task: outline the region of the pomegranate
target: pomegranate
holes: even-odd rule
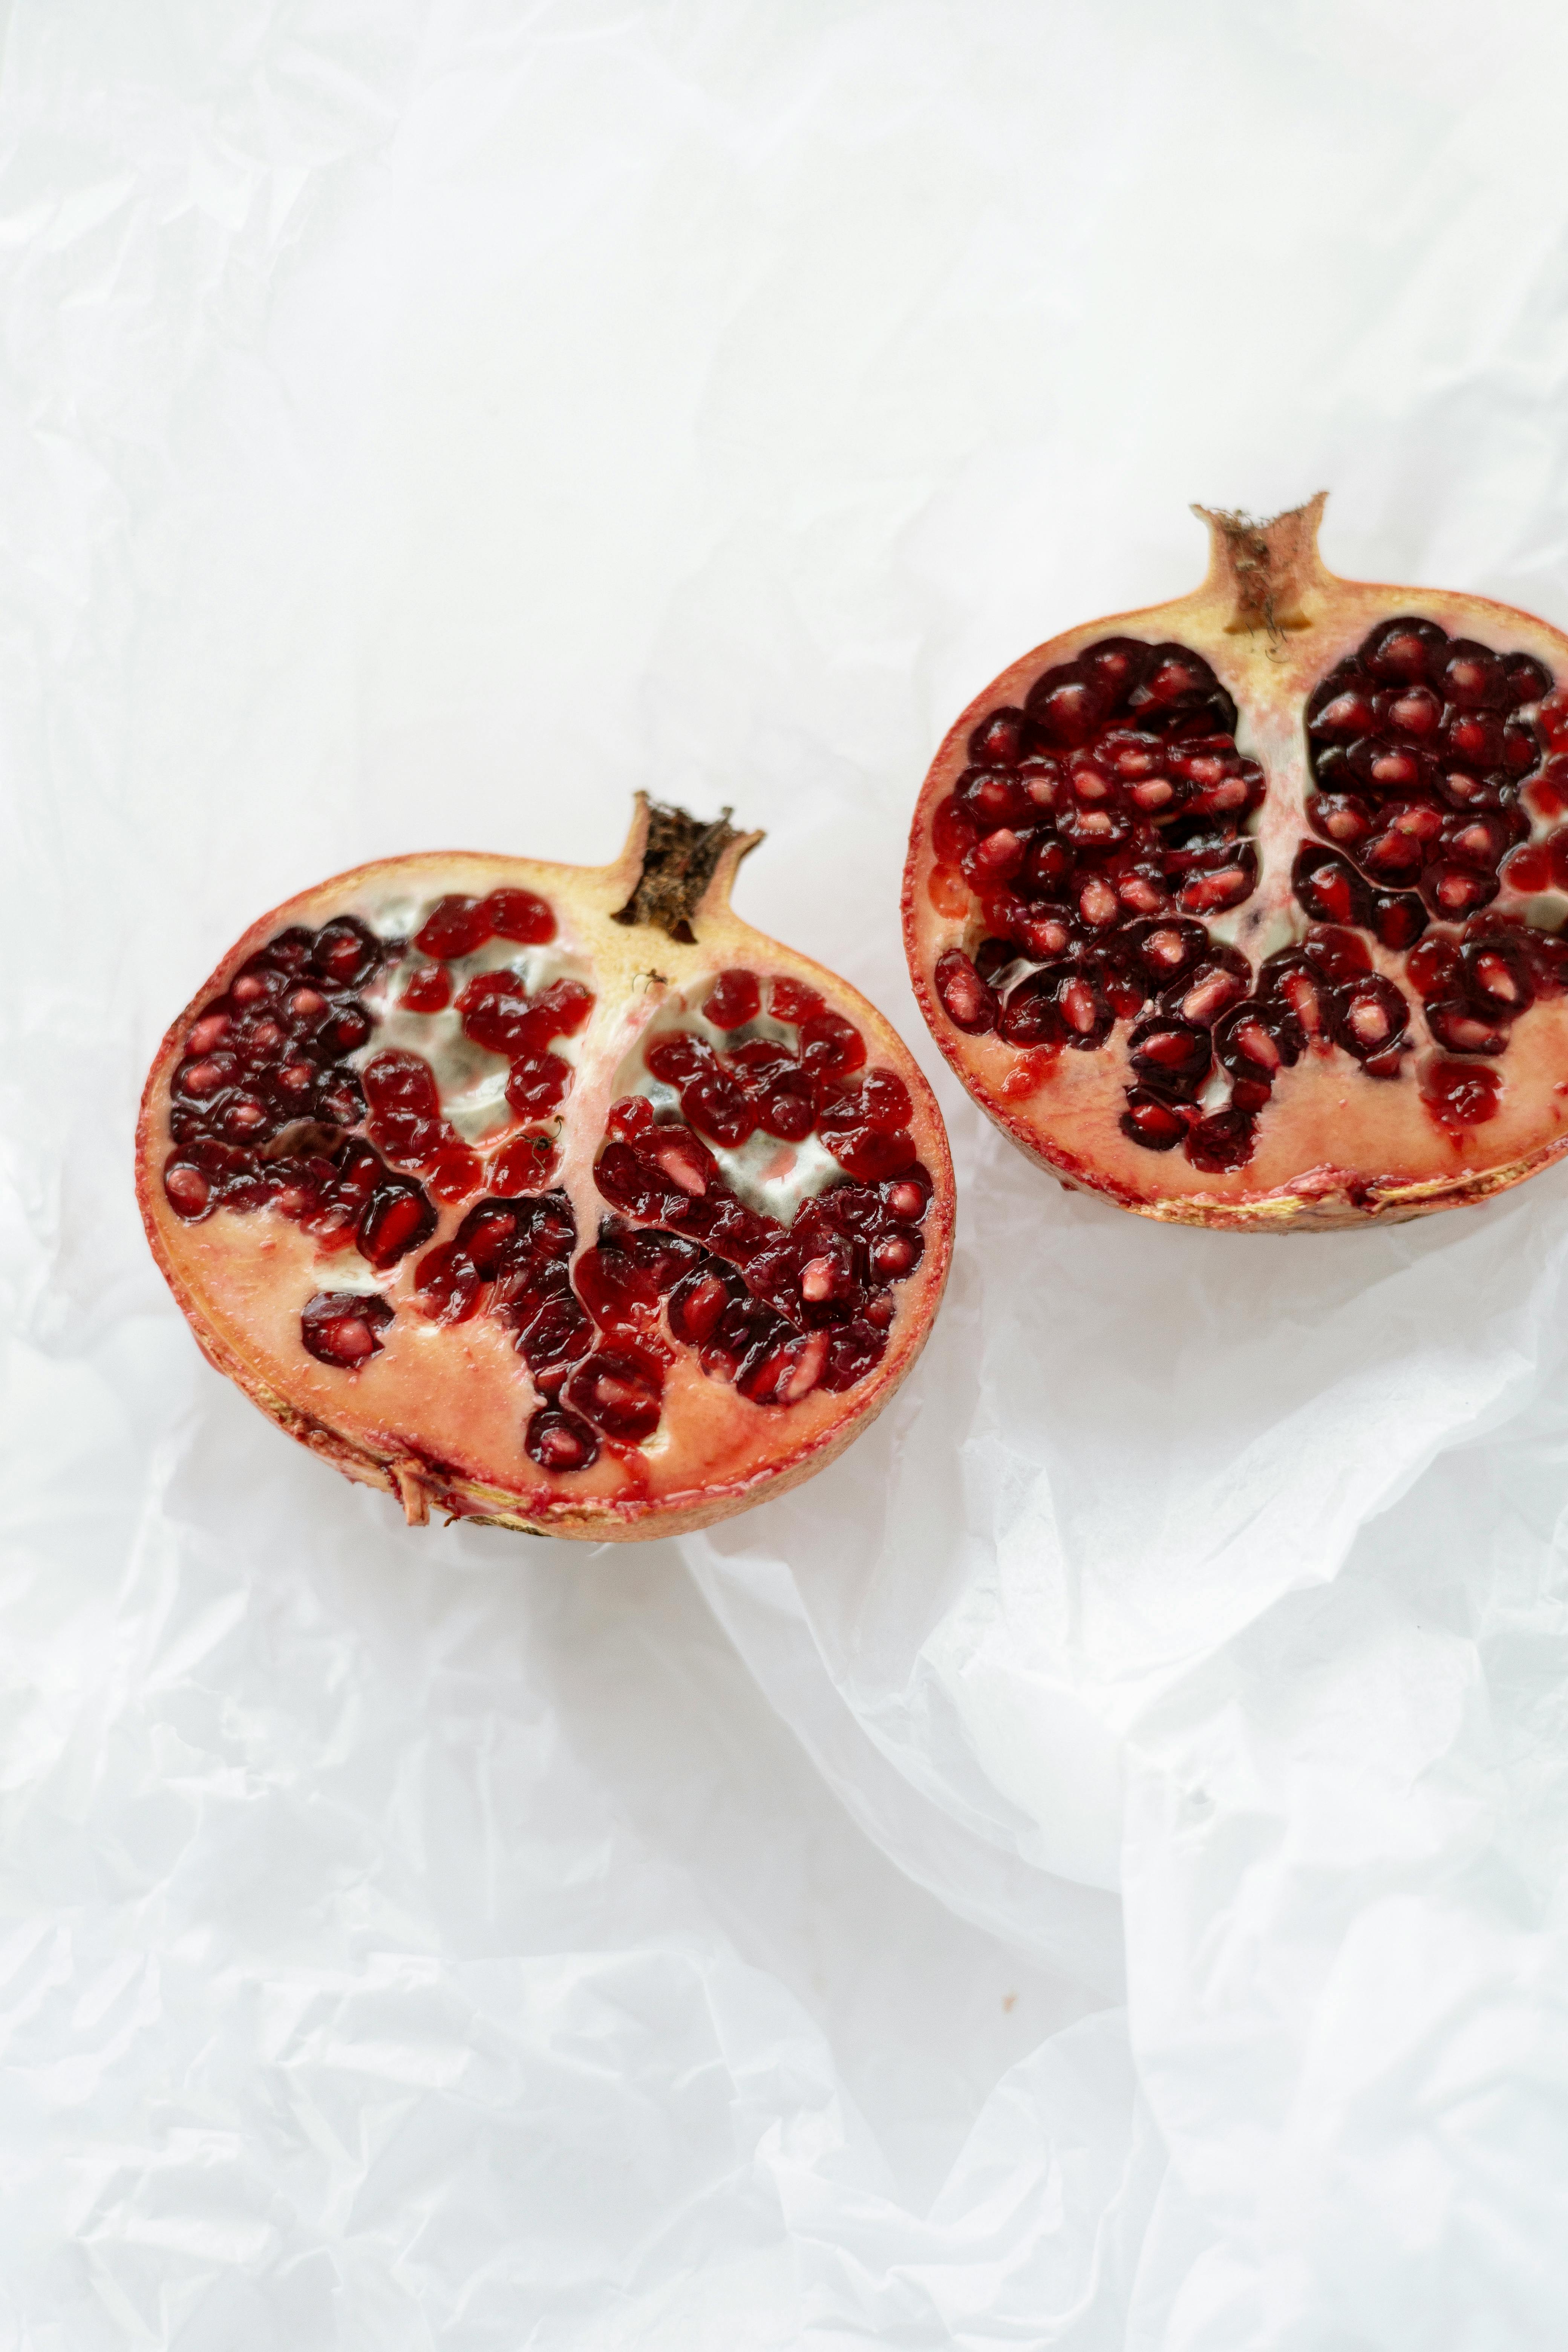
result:
[[[795,1484],[832,1460],[884,1404],[920,1351],[940,1301],[952,1247],[952,1176],[940,1114],[913,1059],[883,1018],[845,982],[740,922],[728,903],[737,863],[760,839],[640,800],[626,853],[606,869],[580,868],[458,853],[390,858],[306,891],[251,928],[168,1032],[147,1082],[138,1134],[138,1192],[153,1250],[207,1357],[284,1428],[353,1478],[394,1489],[415,1523],[435,1504],[458,1517],[589,1539],[633,1539],[703,1525]]]
[[[904,884],[905,935],[915,991],[934,1036],[971,1094],[1013,1140],[1060,1177],[1155,1219],[1276,1231],[1410,1216],[1490,1195],[1546,1166],[1568,1145],[1568,638],[1528,614],[1475,596],[1341,581],[1318,556],[1321,497],[1266,522],[1210,511],[1211,566],[1196,592],[1172,604],[1073,628],[1017,661],[971,703],[939,751],[917,807]]]

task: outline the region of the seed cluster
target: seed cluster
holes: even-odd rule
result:
[[[909,1089],[892,1070],[869,1068],[861,1033],[804,982],[733,969],[718,976],[702,1009],[723,1045],[685,1030],[663,1034],[646,1046],[646,1069],[665,1111],[640,1092],[612,1107],[595,1172],[607,1212],[594,1245],[583,1251],[566,1193],[548,1189],[557,1155],[540,1128],[567,1097],[573,1066],[552,1047],[584,1026],[595,999],[578,981],[558,980],[533,994],[506,968],[459,982],[447,964],[497,936],[539,942],[554,935],[554,913],[531,893],[498,891],[489,900],[443,899],[409,942],[382,942],[353,918],[279,933],[196,1017],[174,1075],[165,1193],[183,1220],[275,1207],[330,1251],[352,1248],[381,1272],[419,1249],[414,1309],[441,1325],[488,1313],[506,1326],[542,1401],[526,1427],[530,1455],[552,1473],[586,1469],[607,1441],[637,1445],[657,1430],[677,1345],[758,1405],[790,1406],[816,1389],[841,1392],[870,1372],[885,1351],[897,1284],[920,1265],[931,1181],[914,1153]],[[376,1024],[356,990],[396,967],[398,1010],[434,1013],[454,1005],[466,1035],[510,1062],[506,1099],[523,1129],[486,1161],[444,1119],[435,1071],[421,1054],[384,1049],[355,1068]],[[735,1149],[759,1134],[775,1139],[780,1163],[815,1134],[845,1171],[787,1224],[746,1206],[725,1179],[712,1148]],[[301,1346],[321,1363],[353,1372],[381,1351],[395,1309],[381,1294],[338,1288],[315,1294],[301,1313]],[[440,1200],[459,1203],[488,1187],[449,1241],[432,1247]]]
[[[1402,953],[1431,1038],[1447,1054],[1500,1054],[1516,1014],[1562,982],[1561,945],[1493,899],[1568,884],[1568,841],[1531,844],[1531,816],[1568,810],[1568,699],[1531,656],[1501,656],[1421,619],[1385,621],[1314,690],[1306,713],[1315,788],[1292,879],[1304,936],[1259,965],[1213,937],[1208,923],[1248,898],[1257,882],[1256,849],[1246,833],[1266,793],[1261,769],[1235,751],[1236,710],[1202,658],[1184,647],[1108,638],[1037,680],[1023,707],[993,709],[970,738],[971,765],[933,814],[932,902],[948,913],[978,900],[985,935],[973,958],[954,948],[937,960],[933,984],[953,1026],[1036,1049],[1096,1051],[1123,1021],[1131,1076],[1121,1125],[1131,1140],[1217,1173],[1247,1164],[1275,1080],[1308,1049],[1342,1048],[1372,1080],[1398,1079],[1417,1043],[1410,999],[1371,952]],[[1444,1127],[1479,1124],[1496,1109],[1496,1073],[1439,1056],[1422,1065],[1422,1097]]]
[[[525,1439],[531,1458],[555,1473],[587,1468],[605,1439],[639,1444],[657,1429],[675,1345],[694,1348],[706,1375],[731,1382],[754,1404],[780,1407],[852,1387],[880,1361],[894,1313],[893,1288],[920,1265],[931,1186],[908,1130],[913,1104],[896,1072],[866,1068],[865,1039],[812,990],[784,977],[767,983],[772,1023],[795,1029],[797,1044],[746,1033],[763,1009],[759,975],[733,969],[720,975],[701,1009],[727,1041],[722,1050],[685,1031],[650,1040],[643,1056],[650,1078],[678,1091],[681,1117],[661,1116],[647,1095],[627,1095],[611,1107],[595,1180],[609,1208],[593,1245],[576,1256],[576,1220],[563,1192],[527,1200],[487,1200],[470,1212],[452,1241],[427,1253],[416,1270],[422,1311],[445,1323],[489,1311],[508,1325],[544,1401],[531,1419]],[[707,1141],[734,1149],[760,1131],[778,1139],[782,1159],[815,1131],[847,1172],[784,1223],[741,1201]]]

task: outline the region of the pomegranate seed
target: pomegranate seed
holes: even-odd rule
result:
[[[858,1030],[840,1014],[826,1009],[805,1021],[800,1027],[800,1055],[803,1067],[816,1077],[841,1077],[862,1066],[867,1057],[865,1043]]]
[[[1205,976],[1184,997],[1182,1004],[1183,1016],[1188,1022],[1201,1026],[1210,1024],[1226,1006],[1237,1001],[1246,992],[1244,984],[1237,974],[1222,969]]]
[[[904,1222],[916,1222],[923,1216],[927,1199],[918,1184],[906,1181],[892,1185],[888,1195],[888,1208],[894,1216]]]
[[[450,972],[438,962],[419,967],[411,976],[404,989],[400,1002],[404,1008],[416,1013],[434,1013],[446,1008],[450,1003],[452,993],[452,978]]]
[[[223,1041],[231,1028],[231,1017],[225,1012],[213,1012],[204,1015],[195,1024],[185,1041],[185,1049],[188,1055],[198,1058],[210,1055]]]
[[[1524,1000],[1524,992],[1518,979],[1505,960],[1499,953],[1484,951],[1476,957],[1473,968],[1476,978],[1486,993],[1508,1004],[1521,1004]]]
[[[618,1098],[612,1106],[606,1118],[606,1133],[614,1139],[629,1141],[654,1123],[654,1105],[644,1096],[630,1096]]]
[[[934,975],[936,992],[949,1018],[959,1031],[970,1034],[983,1034],[994,1028],[998,1009],[996,994],[979,978],[970,959],[955,949],[947,950],[937,961]]]
[[[1182,887],[1178,895],[1178,902],[1184,911],[1194,915],[1218,912],[1242,903],[1254,887],[1253,876],[1243,866],[1236,865],[1213,873],[1193,876]]]
[[[429,1237],[436,1224],[436,1213],[420,1190],[384,1188],[374,1195],[360,1217],[355,1235],[359,1251],[377,1270],[385,1270]]]
[[[1497,1072],[1482,1065],[1460,1061],[1439,1060],[1431,1065],[1423,1076],[1421,1093],[1429,1113],[1438,1124],[1449,1129],[1483,1124],[1495,1115],[1501,1083]]]
[[[753,1021],[761,1010],[761,985],[756,974],[740,967],[721,971],[702,1007],[707,1019],[721,1031],[731,1032]]]
[[[1178,1144],[1185,1134],[1188,1119],[1165,1098],[1139,1090],[1131,1090],[1127,1097],[1127,1108],[1120,1121],[1123,1132],[1145,1149],[1166,1151]]]
[[[353,917],[340,917],[324,926],[314,940],[309,959],[314,969],[336,986],[358,987],[376,971],[384,959],[381,943],[364,925]],[[277,941],[269,951],[277,953]]]
[[[442,898],[430,911],[415,938],[415,945],[423,954],[438,961],[449,961],[473,953],[492,935],[488,905],[469,897],[453,895]]]
[[[1059,1002],[1063,1014],[1068,1025],[1081,1036],[1093,1032],[1099,1018],[1099,1010],[1092,991],[1085,981],[1075,977],[1068,981],[1061,992]]]
[[[1116,893],[1102,877],[1096,877],[1087,884],[1079,897],[1079,908],[1085,921],[1100,929],[1116,920],[1121,910]]]
[[[658,1367],[648,1357],[624,1348],[599,1349],[579,1363],[566,1380],[563,1392],[565,1403],[610,1436],[638,1444],[654,1433],[660,1418],[662,1380]]]
[[[356,1370],[383,1349],[382,1333],[394,1318],[392,1305],[381,1296],[342,1292],[315,1294],[301,1313],[300,1328],[302,1345],[312,1357],[335,1369]]]
[[[698,1346],[706,1344],[731,1298],[723,1278],[710,1269],[687,1276],[672,1293],[668,1313],[670,1327],[676,1337]]]
[[[572,1076],[571,1066],[552,1052],[522,1055],[511,1066],[505,1091],[508,1103],[517,1118],[527,1120],[544,1117],[556,1108],[568,1090]]]
[[[1539,705],[1539,717],[1542,731],[1551,751],[1554,752],[1568,751],[1568,687],[1556,688],[1543,697]]]
[[[490,1173],[491,1185],[505,1195],[524,1192],[547,1185],[555,1173],[558,1155],[552,1141],[543,1134],[530,1134],[518,1139],[502,1150],[492,1164]]]
[[[547,900],[522,887],[502,887],[489,894],[479,908],[489,935],[523,944],[542,944],[556,937],[557,920]]]
[[[176,1075],[176,1088],[186,1097],[205,1100],[219,1092],[228,1084],[234,1074],[235,1065],[232,1055],[211,1055],[197,1063],[184,1065]]]
[[[1145,941],[1143,950],[1145,960],[1157,967],[1171,971],[1176,971],[1188,961],[1190,952],[1187,940],[1182,932],[1167,929],[1152,932]]]
[[[428,1179],[430,1192],[444,1203],[457,1203],[471,1196],[483,1181],[483,1165],[478,1154],[459,1143],[439,1151],[431,1163]]]
[[[1234,1031],[1234,1041],[1249,1060],[1273,1076],[1282,1067],[1282,1059],[1278,1044],[1258,1022],[1247,1022]]]
[[[212,1188],[208,1178],[198,1168],[172,1159],[165,1168],[163,1181],[166,1196],[178,1215],[187,1221],[195,1221],[205,1215],[210,1204]]]
[[[1392,724],[1405,733],[1425,740],[1436,735],[1440,725],[1442,707],[1437,698],[1426,688],[1414,688],[1397,695],[1390,704],[1388,715]]]
[[[527,1423],[524,1442],[529,1456],[543,1469],[555,1475],[590,1468],[598,1456],[599,1440],[594,1430],[576,1414],[557,1407],[540,1407]]]
[[[805,983],[792,977],[779,976],[771,981],[769,994],[769,1010],[774,1018],[786,1024],[797,1025],[824,1009],[824,1001],[818,992]]]
[[[836,1279],[836,1270],[833,1259],[823,1256],[811,1259],[801,1270],[800,1287],[803,1298],[811,1303],[821,1303],[832,1297]]]
[[[1013,766],[1022,755],[1026,713],[1015,708],[1001,708],[988,715],[972,733],[968,746],[970,759],[979,766]]]
[[[644,1146],[645,1155],[679,1191],[691,1198],[702,1198],[707,1192],[711,1168],[708,1156],[695,1138],[672,1130],[656,1130]]]

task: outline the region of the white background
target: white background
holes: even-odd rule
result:
[[[1560,2342],[1568,2327],[1564,1316],[1568,1173],[1415,1229],[1280,1242],[1159,1231],[1058,1190],[1001,1149],[942,1078],[963,1184],[960,1260],[934,1341],[885,1422],[809,1488],[696,1540],[606,1551],[400,1524],[283,1439],[202,1364],[144,1250],[130,1192],[133,1102],[163,1024],[256,913],[363,857],[444,844],[603,861],[640,785],[768,827],[740,907],[866,987],[933,1066],[903,978],[895,900],[910,806],[945,724],[1003,662],[1061,625],[1190,586],[1204,555],[1188,499],[1269,509],[1328,485],[1327,559],[1346,572],[1477,588],[1568,623],[1566,18],[1559,5],[867,0],[13,0],[0,64],[0,727],[9,1349],[0,1596],[0,2344],[8,2352],[508,2352],[1067,2346],[1079,2352],[1468,2352]]]

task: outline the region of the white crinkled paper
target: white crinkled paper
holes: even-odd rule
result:
[[[416,1530],[284,1440],[202,1363],[142,1244],[128,1173],[140,1077],[166,1020],[258,909],[362,857],[448,843],[602,861],[638,785],[767,826],[740,908],[864,985],[935,1067],[904,980],[895,901],[908,812],[934,742],[984,679],[1058,626],[1189,586],[1204,554],[1187,498],[1269,509],[1330,485],[1327,559],[1348,572],[1466,585],[1568,620],[1560,124],[1568,26],[1550,8],[934,5],[674,6],[503,0],[14,0],[0,57],[4,1246],[9,1289],[0,1611],[0,2352],[342,2352],[1062,2347],[1088,2352],[1473,2352],[1552,2343],[1568,2328],[1568,2022],[1563,1175],[1416,1227],[1283,1242],[1157,1230],[1055,1187],[1004,1149],[941,1073],[963,1189],[954,1281],[927,1355],[881,1423],[808,1487],[696,1538],[595,1552],[468,1528]]]

